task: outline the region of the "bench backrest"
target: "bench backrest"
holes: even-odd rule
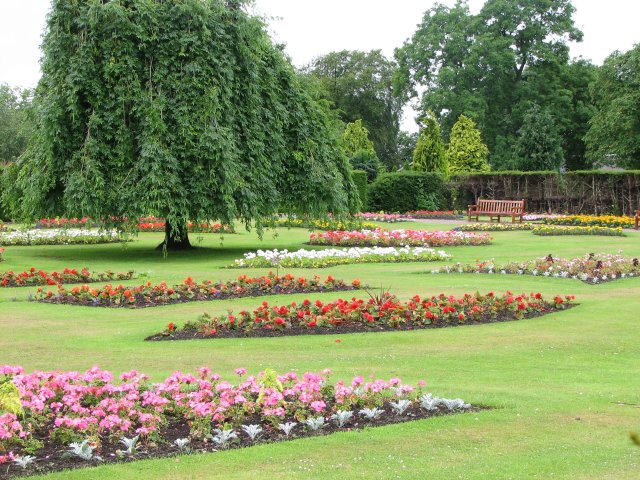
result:
[[[506,200],[488,200],[480,199],[478,202],[478,210],[493,213],[524,213],[525,205],[525,200],[518,201]]]

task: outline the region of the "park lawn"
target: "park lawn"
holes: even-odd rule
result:
[[[85,369],[95,365],[118,372],[134,368],[159,379],[175,370],[189,371],[205,365],[230,378],[234,367],[245,367],[254,373],[268,367],[279,371],[332,369],[334,379],[369,374],[412,382],[424,378],[433,394],[491,406],[491,410],[211,454],[169,458],[63,472],[45,477],[53,479],[300,478],[419,478],[441,479],[510,478],[623,479],[639,478],[640,450],[632,445],[627,434],[640,430],[640,278],[630,278],[592,287],[576,280],[498,275],[433,275],[428,272],[443,262],[428,263],[351,265],[319,270],[290,270],[297,275],[330,275],[350,281],[356,277],[373,288],[387,288],[404,298],[417,294],[505,291],[576,295],[579,307],[535,319],[487,325],[410,332],[146,343],[141,339],[163,329],[168,322],[182,323],[205,311],[214,313],[253,307],[263,300],[280,304],[307,297],[299,295],[193,303],[137,310],[92,308],[29,303],[26,296],[35,288],[0,289],[0,364],[19,364],[28,369]],[[152,248],[161,241],[161,234],[144,234],[128,245],[8,247],[0,271],[25,269],[32,266],[46,270],[88,266],[92,270],[148,272],[150,281],[180,282],[189,275],[196,279],[231,279],[242,273],[261,275],[268,269],[227,270],[222,268],[246,251],[262,248],[301,249],[309,234],[301,228],[265,233],[262,243],[253,232],[225,236],[221,246],[219,235],[204,234],[198,250],[171,254],[166,259]],[[626,237],[537,237],[528,232],[498,232],[492,246],[448,248],[455,262],[524,260],[538,256],[577,256],[592,252],[640,256],[640,234],[633,232]],[[452,228],[450,224],[412,222],[384,226],[388,228]],[[346,294],[330,293],[308,297],[329,299]],[[368,296],[362,291],[347,295]]]

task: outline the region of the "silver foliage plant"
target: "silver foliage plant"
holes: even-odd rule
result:
[[[188,446],[190,442],[189,438],[179,438],[174,441],[174,445],[181,451],[185,452],[188,451],[189,447]]]
[[[71,454],[80,458],[84,460],[89,461],[94,459],[98,459],[100,458],[94,455],[94,448],[89,444],[89,440],[86,439],[79,443],[75,441],[69,445],[69,450]]]
[[[259,425],[251,424],[253,425],[242,425],[241,427],[242,429],[252,441],[255,441],[259,435],[260,435],[263,430]]]
[[[467,410],[471,408],[470,404],[466,403],[461,399],[450,399],[434,397],[430,393],[421,396],[419,399],[421,407],[428,411],[436,411],[440,405],[445,409],[450,412]]]
[[[36,460],[36,456],[26,455],[24,456],[16,457],[12,462],[23,469],[29,468],[28,467]]]
[[[348,411],[340,410],[335,413],[335,414],[331,416],[331,418],[338,427],[342,427],[347,423],[350,421],[353,416],[353,411]]]
[[[125,449],[124,453],[131,456],[136,454],[137,452],[136,447],[139,439],[139,435],[134,436],[136,437],[130,438],[124,437],[119,441],[125,446],[126,450]]]
[[[325,423],[325,421],[324,417],[320,416],[321,417],[309,418],[307,419],[305,423],[310,429],[312,431],[316,431],[320,429]]]
[[[372,409],[368,408],[360,409],[359,414],[363,416],[367,419],[369,420],[373,420],[377,419],[385,412],[384,410],[377,407],[376,407]]]
[[[296,422],[288,422],[284,424],[279,424],[279,429],[286,435],[284,436],[289,436],[291,432],[293,429],[297,424]]]
[[[401,399],[396,402],[390,402],[390,404],[394,413],[398,415],[402,415],[411,405],[413,403],[409,400],[405,399]]]
[[[221,448],[227,447],[229,443],[233,440],[237,438],[237,435],[234,430],[230,429],[224,430],[214,429],[215,435],[210,435],[211,440],[215,443]]]

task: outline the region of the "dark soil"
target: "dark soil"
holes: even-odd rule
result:
[[[195,330],[184,330],[167,333],[160,333],[147,337],[144,341],[169,341],[203,339],[238,338],[261,337],[280,337],[304,335],[328,335],[358,333],[368,333],[398,331],[406,331],[474,325],[505,322],[519,320],[511,316],[504,316],[493,318],[487,315],[477,320],[469,320],[463,323],[456,319],[451,319],[451,323],[441,322],[429,324],[402,323],[395,327],[379,324],[369,324],[353,322],[335,325],[331,327],[310,327],[298,325],[293,325],[282,330],[257,328],[249,332],[242,330],[232,330],[222,329],[215,335],[204,334]],[[537,312],[526,315],[522,319],[538,318],[547,314],[567,310],[577,305],[575,304],[565,305],[564,309],[559,309],[549,306],[545,312]]]
[[[187,453],[208,453],[220,450],[218,446],[210,440],[191,439],[188,451],[180,451],[173,442],[178,438],[189,438],[189,426],[185,420],[170,422],[161,432],[162,442],[139,443],[136,448],[137,452],[133,457],[116,453],[126,448],[121,444],[112,442],[108,437],[101,438],[101,446],[93,452],[102,460],[84,460],[64,454],[70,449],[65,445],[55,444],[49,440],[47,431],[43,431],[37,438],[44,442],[44,448],[36,452],[37,459],[24,470],[11,462],[0,466],[0,480],[48,473],[57,471],[95,466],[103,464],[124,463],[147,459],[169,457]],[[477,412],[491,407],[475,406],[464,412],[451,413],[440,407],[438,411],[428,412],[416,405],[412,405],[401,415],[394,414],[391,405],[387,404],[382,407],[385,412],[381,417],[375,420],[365,419],[356,412],[346,426],[338,427],[332,422],[327,421],[318,431],[311,431],[299,422],[287,438],[277,427],[260,422],[264,417],[244,418],[243,425],[259,424],[264,430],[254,442],[239,428],[234,429],[238,437],[226,449],[245,448],[260,444],[279,442],[314,436],[324,436],[340,431],[350,431],[425,419],[433,417],[469,412]],[[292,418],[285,418],[280,423],[297,422]]]

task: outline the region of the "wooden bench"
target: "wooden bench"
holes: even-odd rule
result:
[[[640,209],[638,210],[637,210],[634,219],[635,217],[635,229],[637,230],[639,229],[640,217]]]
[[[477,222],[480,215],[490,216],[490,221],[496,220],[499,224],[501,216],[512,217],[512,223],[515,223],[517,217],[519,217],[519,222],[522,223],[522,218],[525,212],[525,200],[516,201],[508,200],[493,200],[479,199],[477,205],[470,205],[468,212],[468,219],[471,223],[473,216]]]

